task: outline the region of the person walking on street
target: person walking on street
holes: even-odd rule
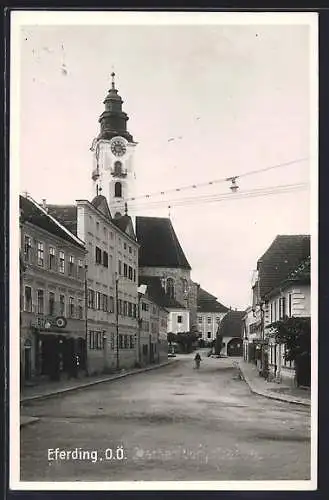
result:
[[[201,360],[201,357],[199,353],[196,353],[195,358],[194,356],[195,365],[196,369],[199,369]]]

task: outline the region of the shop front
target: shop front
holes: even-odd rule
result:
[[[31,323],[31,327],[35,340],[35,371],[37,377],[46,378],[53,380],[57,380],[78,377],[86,368],[86,345],[84,335],[83,322],[78,320],[67,320],[63,317],[52,318],[40,317]]]

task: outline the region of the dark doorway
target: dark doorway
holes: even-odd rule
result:
[[[296,374],[296,381],[298,386],[302,386],[309,387],[311,384],[311,357],[309,354],[305,354],[296,358],[295,364]]]
[[[24,358],[25,362],[24,367],[24,377],[25,381],[27,381],[31,380],[32,374],[32,358],[31,354],[32,350],[31,345],[25,343],[24,350]]]
[[[242,356],[243,354],[243,342],[241,338],[234,338],[230,340],[227,345],[227,356]]]

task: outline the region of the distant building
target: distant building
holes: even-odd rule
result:
[[[85,306],[85,260],[86,252],[84,242],[68,230],[48,213],[46,209],[29,197],[20,196],[20,214],[22,275],[21,280],[21,322],[20,326],[21,350],[21,373],[23,382],[42,377],[57,379],[77,375],[77,371],[85,369],[86,339]]]
[[[224,316],[229,309],[218,301],[216,297],[207,292],[203,289],[199,287],[198,294],[197,311],[198,331],[204,344],[212,344],[215,339],[219,325]]]
[[[224,316],[221,321],[218,328],[217,335],[217,341],[221,343],[222,347],[221,354],[225,356],[243,356],[243,340],[244,324],[243,319],[245,315],[245,311],[229,310]]]

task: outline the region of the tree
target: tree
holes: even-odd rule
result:
[[[167,335],[167,338],[169,345],[172,345],[172,343],[177,341],[176,334],[175,334],[171,332],[170,331]]]
[[[270,336],[274,336],[276,343],[285,344],[286,350],[285,359],[288,361],[295,361],[300,356],[310,355],[311,351],[311,324],[309,316],[305,318],[291,317],[285,317],[285,318],[271,325],[273,332]]]
[[[215,350],[215,354],[219,356],[223,345],[223,339],[222,335],[217,334],[216,337],[216,339],[214,341]]]
[[[310,378],[311,341],[311,321],[310,317],[301,318],[295,317],[285,317],[285,318],[271,325],[272,329],[271,337],[274,337],[276,342],[280,344],[284,344],[286,348],[285,357],[287,361],[295,361],[297,385],[308,385]]]
[[[177,334],[177,341],[181,346],[183,351],[187,353],[192,351],[192,347],[194,342],[198,340],[198,334],[195,332],[183,332]]]

